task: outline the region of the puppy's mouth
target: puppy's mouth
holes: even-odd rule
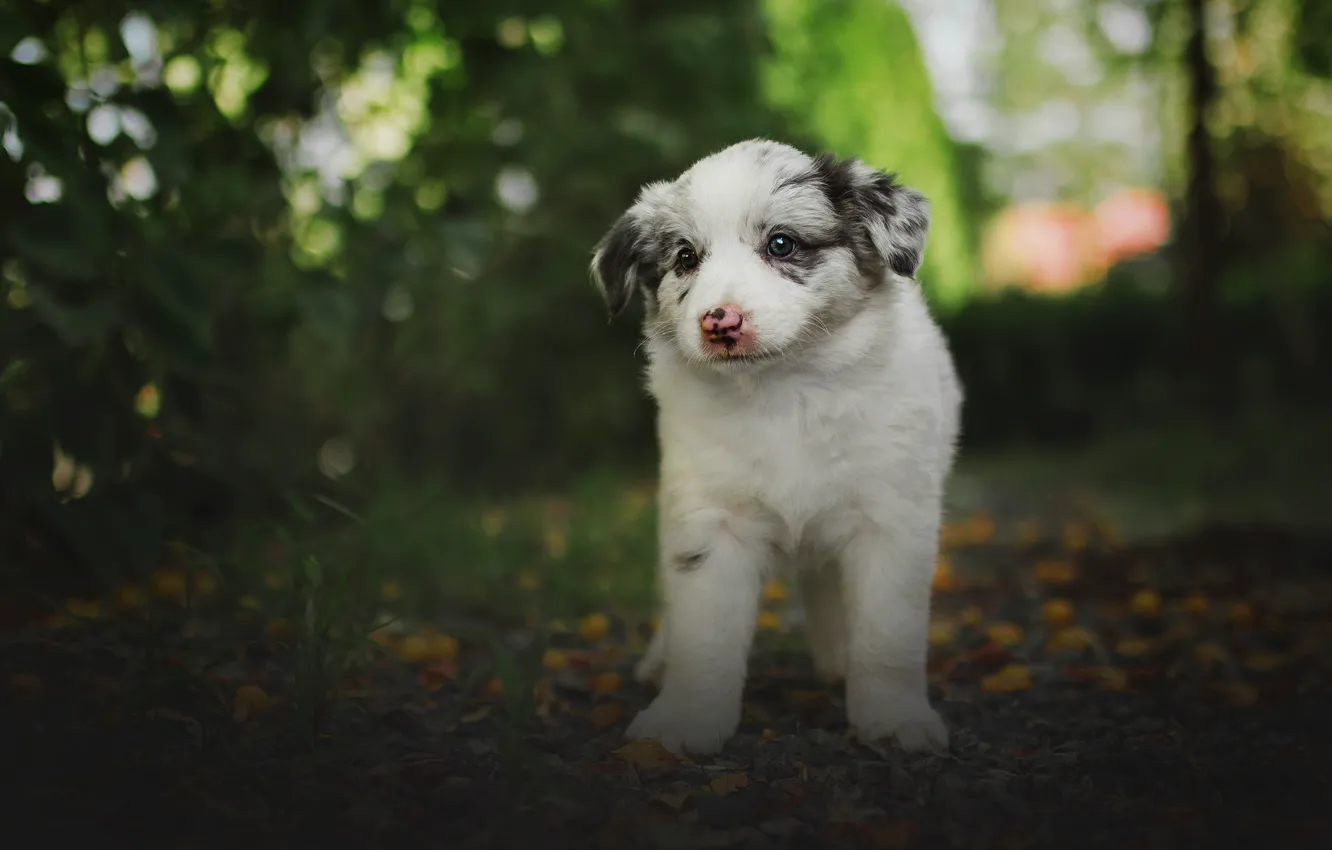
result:
[[[778,359],[779,353],[770,351],[752,351],[741,353],[723,349],[717,352],[705,352],[705,357],[710,364],[716,364],[724,366],[739,366],[766,362]]]

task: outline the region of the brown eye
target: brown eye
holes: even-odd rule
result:
[[[699,259],[696,253],[692,248],[686,246],[680,248],[677,254],[677,263],[680,268],[685,271],[689,271],[695,269],[699,263]]]

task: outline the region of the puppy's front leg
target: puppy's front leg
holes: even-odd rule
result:
[[[928,701],[926,673],[931,581],[937,550],[937,522],[921,516],[919,523],[897,522],[890,527],[866,521],[843,552],[843,573],[848,620],[847,675],[846,698],[849,721],[862,739],[893,738],[904,750],[948,749],[948,729]]]
[[[670,751],[706,754],[718,751],[735,732],[740,722],[748,658],[754,635],[766,554],[761,544],[744,540],[719,526],[704,550],[666,556],[662,568],[662,588],[665,602],[661,633],[664,666],[661,690],[651,705],[636,717],[625,734],[631,739],[654,738]]]

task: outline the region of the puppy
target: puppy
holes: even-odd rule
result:
[[[676,753],[712,754],[736,732],[763,582],[777,570],[793,569],[807,615],[808,640],[817,671],[830,681],[845,680],[848,719],[862,740],[892,739],[908,751],[947,747],[948,730],[927,699],[926,662],[931,580],[937,556],[945,482],[955,454],[962,394],[948,347],[913,277],[922,260],[929,220],[927,199],[859,161],[812,157],[781,143],[750,139],[703,159],[674,181],[650,183],[595,248],[590,271],[615,316],[638,294],[647,304],[643,331],[649,393],[657,400],[660,449],[659,583],[664,605],[660,626],[636,674],[661,683],[657,698],[627,727],[628,738],[654,738]]]

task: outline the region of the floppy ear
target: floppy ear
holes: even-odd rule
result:
[[[895,175],[877,170],[856,159],[838,162],[829,157],[819,157],[818,162],[828,184],[830,197],[850,230],[852,248],[863,270],[872,273],[887,268],[903,277],[913,278],[922,262],[930,223],[929,202],[920,192],[897,183]]]
[[[595,246],[590,268],[592,279],[601,291],[613,318],[619,316],[628,306],[639,287],[646,285],[651,272],[645,256],[642,231],[637,219],[632,212],[625,212]]]

